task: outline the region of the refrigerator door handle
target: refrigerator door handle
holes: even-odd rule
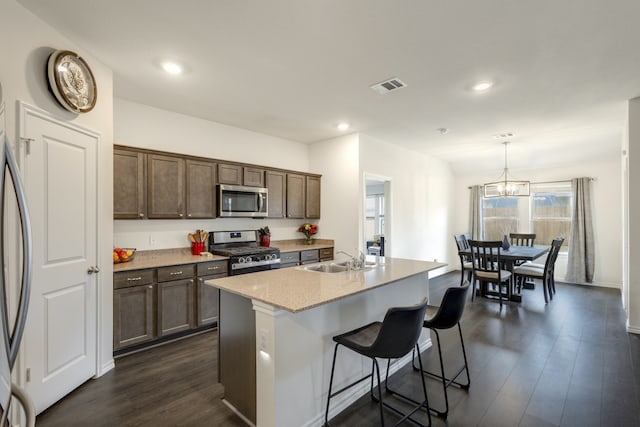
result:
[[[9,333],[8,318],[6,307],[4,311],[5,319],[4,324],[6,328],[3,332],[6,347],[8,351],[9,367],[13,368],[26,323],[27,314],[30,295],[32,264],[32,233],[24,188],[17,165],[5,134],[3,146],[2,160],[2,170],[0,180],[1,187],[0,196],[0,226],[4,227],[4,201],[7,184],[6,175],[7,171],[12,182],[16,198],[22,231],[22,242],[23,262],[20,295],[15,324],[12,335]],[[4,239],[0,239],[0,255],[4,256]],[[3,269],[0,275],[0,285],[4,286],[5,278]]]

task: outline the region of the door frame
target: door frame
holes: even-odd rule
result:
[[[112,265],[107,267],[103,261],[103,252],[101,248],[104,237],[101,231],[104,227],[102,200],[104,164],[100,160],[101,154],[102,134],[92,129],[65,121],[49,112],[22,101],[17,100],[18,115],[18,130],[15,145],[15,153],[21,176],[27,188],[25,165],[27,152],[30,142],[24,135],[26,134],[26,115],[32,115],[77,132],[83,133],[96,139],[97,143],[96,150],[96,237],[95,245],[96,255],[96,264],[100,270],[99,274],[94,275],[96,281],[95,320],[95,343],[94,378],[99,377],[110,370],[115,366],[112,358],[102,364],[101,358],[103,347],[103,338],[101,332],[105,323],[104,314],[104,301],[102,292],[103,286],[108,285],[112,288],[112,282],[104,279],[105,275],[112,276]],[[25,371],[26,359],[24,351],[20,351],[16,363],[17,367],[14,371],[17,383],[22,386],[26,385],[26,375]],[[11,245],[19,251],[19,242],[17,233],[10,237],[15,240]],[[19,268],[19,259],[12,264],[14,269]],[[8,269],[11,270],[11,263]]]

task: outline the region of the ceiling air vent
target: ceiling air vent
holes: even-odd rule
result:
[[[380,82],[369,87],[379,94],[385,94],[398,89],[406,87],[406,83],[403,82],[397,78],[393,78]]]

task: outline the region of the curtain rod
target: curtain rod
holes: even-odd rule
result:
[[[569,180],[560,180],[550,181],[534,182],[529,183],[531,184],[545,184],[564,183],[571,183],[571,179],[567,179]],[[590,181],[594,181],[598,180],[596,178],[588,177]],[[473,187],[469,186],[468,189],[470,189]]]

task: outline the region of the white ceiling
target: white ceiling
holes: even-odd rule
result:
[[[500,171],[503,161],[503,147],[493,134],[514,132],[509,149],[510,168],[539,168],[619,156],[627,100],[640,95],[640,0],[484,0],[145,0],[18,0],[25,6],[113,69],[115,95],[141,103],[305,143],[324,140],[342,134],[334,127],[342,120],[352,123],[352,131],[448,160],[459,174],[469,168]],[[368,86],[394,76],[409,86],[386,95],[377,95]],[[187,64],[187,74],[173,78],[159,69],[158,62],[168,58]],[[495,87],[484,94],[474,93],[469,86],[480,80],[494,80]],[[449,128],[451,132],[440,136],[437,128]]]

